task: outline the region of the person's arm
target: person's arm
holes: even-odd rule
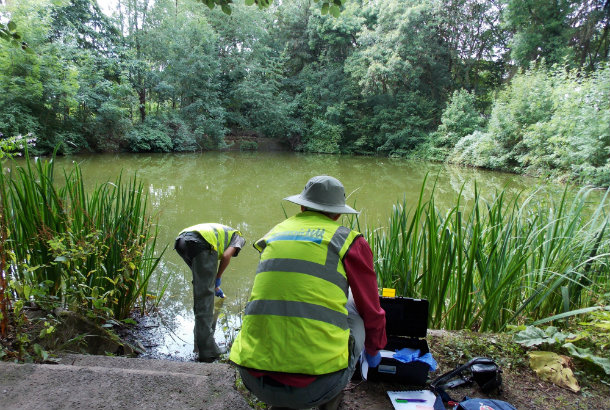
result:
[[[231,257],[232,257],[238,252],[237,248],[233,247],[228,247],[223,254],[220,259],[219,265],[215,282],[215,296],[222,298],[226,297],[220,287],[222,275],[228,265],[229,265]]]
[[[237,248],[233,247],[228,247],[224,252],[220,260],[216,278],[219,279],[222,275],[229,264],[230,262],[231,256],[232,258],[235,253]]]
[[[387,340],[385,328],[386,321],[385,312],[380,306],[378,290],[377,276],[374,270],[372,251],[367,241],[360,235],[354,242],[348,252],[345,256],[343,262],[356,307],[363,320],[365,329],[365,350],[369,355],[374,356],[385,347]]]

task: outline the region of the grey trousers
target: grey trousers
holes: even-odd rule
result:
[[[280,385],[276,383],[270,384],[264,376],[259,378],[252,376],[246,368],[238,367],[244,385],[260,400],[271,406],[286,407],[294,409],[304,409],[325,404],[339,394],[345,387],[353,375],[359,358],[364,346],[365,331],[363,322],[356,308],[350,291],[347,305],[348,315],[348,324],[350,329],[349,346],[349,359],[347,368],[336,372],[320,376],[308,386],[302,388]]]
[[[178,236],[175,245],[175,249],[191,269],[193,276],[193,306],[195,319],[194,328],[194,338],[195,348],[199,355],[199,360],[211,360],[220,356],[221,352],[214,339],[216,323],[214,319],[214,300],[215,280],[217,273],[218,255],[204,239],[197,232],[185,232]]]

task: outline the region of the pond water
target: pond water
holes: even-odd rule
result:
[[[191,272],[173,249],[173,240],[183,228],[202,222],[217,222],[238,228],[248,240],[240,255],[232,260],[223,277],[222,287],[227,297],[223,300],[217,299],[218,323],[215,336],[220,345],[230,343],[240,325],[240,315],[249,296],[259,255],[251,245],[277,223],[299,211],[299,206],[282,200],[286,196],[300,193],[310,176],[326,174],[338,178],[345,186],[348,204],[361,211],[359,219],[361,227],[383,227],[394,204],[406,198],[407,208],[416,204],[424,179],[428,176],[426,189],[429,193],[436,179],[435,200],[439,210],[451,207],[463,188],[462,199],[466,204],[473,195],[475,181],[484,198],[491,198],[494,192],[504,189],[509,193],[530,192],[544,184],[539,180],[513,175],[421,162],[372,157],[346,157],[322,155],[304,155],[282,152],[214,152],[210,153],[145,155],[139,154],[115,154],[62,157],[56,159],[58,167],[70,167],[74,161],[80,164],[85,182],[92,188],[97,184],[115,180],[122,170],[123,177],[130,177],[136,172],[148,190],[151,211],[159,216],[158,251],[168,245],[158,270],[159,277],[169,277],[169,285],[161,305],[161,320],[148,328],[147,355],[190,361],[193,357],[193,326]],[[561,193],[563,187],[556,185],[545,185],[545,189]]]

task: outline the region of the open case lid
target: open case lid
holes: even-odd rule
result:
[[[424,338],[427,334],[428,312],[429,302],[424,299],[418,299],[399,297],[392,298],[384,297],[380,297],[380,301],[381,307],[386,311],[386,331],[387,335]]]

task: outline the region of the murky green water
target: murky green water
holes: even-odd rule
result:
[[[361,211],[360,226],[384,226],[393,205],[405,198],[408,206],[415,204],[424,180],[428,174],[427,190],[431,190],[433,181],[437,178],[435,200],[439,209],[451,207],[463,186],[463,202],[472,197],[475,180],[484,197],[491,197],[495,191],[505,189],[509,192],[530,191],[541,185],[541,181],[513,175],[454,167],[445,165],[366,157],[346,157],[284,153],[227,153],[137,155],[124,154],[113,155],[79,156],[56,159],[59,167],[71,166],[73,160],[80,163],[85,181],[92,187],[98,183],[114,180],[122,170],[124,177],[130,177],[136,172],[148,190],[151,210],[159,215],[159,250],[168,245],[159,268],[160,275],[169,276],[170,280],[162,307],[163,324],[150,332],[156,332],[156,346],[149,346],[154,355],[169,355],[178,359],[189,359],[192,355],[192,295],[190,271],[173,249],[173,242],[179,231],[188,226],[204,222],[218,222],[240,229],[248,242],[238,258],[233,258],[223,277],[223,289],[227,297],[221,305],[216,337],[221,345],[232,338],[241,321],[239,315],[249,295],[259,255],[251,245],[275,224],[298,211],[298,206],[281,200],[285,196],[300,193],[309,177],[324,174],[331,175],[342,181],[349,196],[347,203]],[[561,193],[561,186],[549,186]]]

